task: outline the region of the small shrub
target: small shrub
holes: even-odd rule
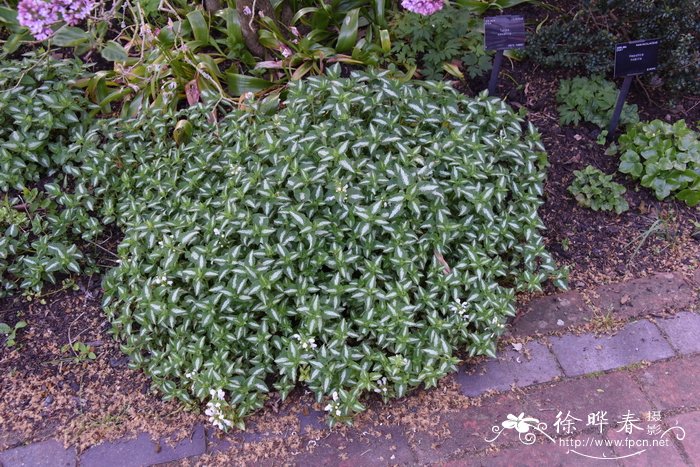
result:
[[[266,393],[275,388],[284,398],[295,385],[303,382],[325,405],[333,423],[364,409],[361,396],[375,391],[386,398],[402,396],[419,385],[433,386],[456,366],[458,353],[493,356],[507,316],[512,315],[516,290],[537,290],[548,277],[563,287],[564,272],[557,270],[538,231],[544,227],[538,215],[547,158],[537,132],[501,101],[484,96],[470,100],[443,83],[404,84],[387,79],[386,73],[340,79],[337,67],[329,75],[292,83],[284,108],[275,114],[269,101],[226,114],[212,130],[210,109],[196,106],[176,114],[150,114],[96,130],[101,142],[83,170],[107,200],[112,196],[125,236],[117,251],[122,263],[104,277],[104,306],[134,366],[143,368],[166,398],[195,404],[208,401],[207,413],[217,426],[241,425],[245,416],[262,406]],[[171,139],[172,130],[186,120],[192,131],[188,142],[179,145]]]
[[[674,194],[677,199],[684,201],[692,207],[700,203],[700,144],[698,133],[688,128],[684,120],[680,120],[672,125],[659,120],[646,123],[642,122],[628,127],[626,132],[620,136],[618,144],[610,146],[608,154],[620,154],[619,170],[641,181],[642,186],[652,189],[660,201]]]
[[[594,76],[590,78],[576,77],[570,80],[566,79],[560,81],[560,86],[557,95],[558,109],[560,116],[561,125],[571,124],[578,125],[581,120],[592,123],[601,128],[605,128],[611,120],[619,91],[614,83],[606,80],[600,76]],[[621,124],[635,123],[639,121],[636,104],[624,104],[620,118]]]
[[[614,211],[619,214],[628,210],[629,206],[626,200],[623,196],[626,190],[622,185],[612,181],[612,175],[607,175],[595,167],[588,165],[584,170],[574,172],[575,178],[568,190],[575,198],[579,204],[595,211],[603,210],[606,211]]]
[[[393,37],[392,52],[399,63],[420,68],[422,76],[428,79],[442,79],[445,75],[444,65],[456,60],[461,62],[462,68],[471,78],[482,75],[491,68],[491,53],[484,49],[483,32],[479,32],[479,25],[482,20],[465,9],[452,7],[447,7],[429,16],[423,16],[408,12],[399,13],[394,20],[392,30]]]
[[[557,19],[539,28],[528,40],[525,51],[526,56],[536,63],[549,68],[559,68],[583,70],[590,74],[604,73],[612,69],[615,38],[610,32],[596,28],[582,19],[578,17],[574,19]]]
[[[663,85],[667,90],[683,93],[700,94],[700,39],[700,2],[696,0],[649,0],[639,1],[617,0],[598,0],[594,2],[585,2],[583,7],[573,16],[560,18],[539,28],[529,41],[526,51],[529,58],[542,66],[583,70],[591,74],[603,74],[613,70],[614,43],[638,39],[660,38],[659,67],[657,72],[645,75],[642,79],[655,86]]]
[[[651,76],[657,76],[666,88],[673,91],[684,93],[700,94],[700,21],[700,0],[651,0],[631,2],[627,0],[598,0],[601,16],[617,19],[611,25],[614,30],[626,32],[629,37],[641,39],[659,38],[661,42],[659,54],[659,70]]]

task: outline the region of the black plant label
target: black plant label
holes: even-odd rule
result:
[[[628,76],[636,75],[657,70],[658,58],[659,39],[652,39],[650,40],[641,40],[617,44],[615,50],[615,77]]]
[[[496,50],[519,49],[525,47],[526,34],[525,29],[524,17],[519,15],[501,15],[503,16],[488,17],[484,18],[485,36],[485,48],[488,50]]]

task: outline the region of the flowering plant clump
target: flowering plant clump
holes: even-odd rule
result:
[[[18,4],[18,22],[29,29],[33,36],[38,40],[45,40],[55,33],[52,27],[57,23],[62,21],[70,25],[75,25],[86,18],[94,8],[95,4],[95,0],[21,0]]]
[[[431,15],[438,11],[442,9],[444,5],[444,0],[402,0],[401,5],[406,9],[414,13],[420,14],[426,16]]]
[[[306,385],[327,410],[331,422],[351,420],[353,414],[364,409],[362,396],[401,397],[417,386],[435,387],[439,379],[456,368],[460,355],[494,355],[496,342],[508,316],[514,314],[514,297],[517,290],[537,290],[548,277],[561,285],[563,276],[544,247],[538,214],[547,158],[537,132],[501,100],[482,95],[472,100],[441,82],[403,83],[389,79],[386,73],[358,74],[342,80],[337,66],[326,75],[292,83],[282,110],[274,100],[250,101],[249,108],[230,110],[212,127],[210,107],[195,106],[177,113],[145,113],[136,119],[105,123],[91,132],[83,171],[92,191],[111,207],[125,234],[117,252],[123,262],[104,277],[104,306],[132,366],[143,369],[166,398],[207,405],[207,413],[219,426],[228,426],[218,414],[240,427],[245,417],[262,406],[268,392],[276,389],[284,398],[298,384]],[[173,142],[173,129],[185,119],[192,130],[187,142]],[[225,390],[226,404],[218,392]]]

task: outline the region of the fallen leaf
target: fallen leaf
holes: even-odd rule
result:
[[[195,79],[185,84],[185,92],[188,104],[191,106],[195,104],[199,101],[200,97],[200,93],[196,79]]]
[[[621,304],[624,305],[630,302],[630,296],[626,294],[625,296],[624,294],[620,301]]]
[[[513,343],[511,344],[515,351],[520,352],[522,351],[523,345],[522,343]]]

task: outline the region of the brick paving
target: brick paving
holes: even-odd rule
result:
[[[431,413],[438,430],[409,430],[399,421],[379,425],[372,434],[353,427],[342,436],[337,431],[325,429],[327,435],[314,441],[315,449],[302,449],[293,458],[262,461],[258,464],[285,463],[297,465],[414,465],[418,464],[491,466],[590,465],[700,465],[700,338],[700,314],[686,310],[669,317],[660,313],[670,308],[690,310],[697,303],[700,269],[690,281],[677,274],[664,273],[619,284],[598,287],[591,295],[572,292],[532,300],[514,322],[509,334],[516,337],[535,336],[534,340],[506,345],[497,359],[461,367],[455,378],[462,394],[471,398],[480,397],[479,403],[460,410]],[[261,444],[277,435],[251,430],[220,439],[198,425],[191,436],[173,447],[142,434],[132,439],[95,445],[78,455],[74,448],[65,449],[58,441],[49,440],[0,452],[0,466],[141,466],[175,462],[230,448],[234,444]],[[569,331],[588,323],[600,310],[628,322],[612,335],[577,334]],[[299,418],[302,432],[323,429],[321,413],[313,410]],[[524,432],[525,422],[516,420],[506,430],[501,423],[520,414],[537,419],[528,423]],[[631,418],[632,429],[624,421]]]
[[[587,334],[579,336],[571,335],[551,338],[552,348],[564,371],[567,376],[575,376],[618,368],[643,361],[652,361],[669,358],[674,355],[674,351],[662,335],[658,328],[648,321],[643,320],[628,324],[619,332],[613,336],[598,337],[592,334]]]

